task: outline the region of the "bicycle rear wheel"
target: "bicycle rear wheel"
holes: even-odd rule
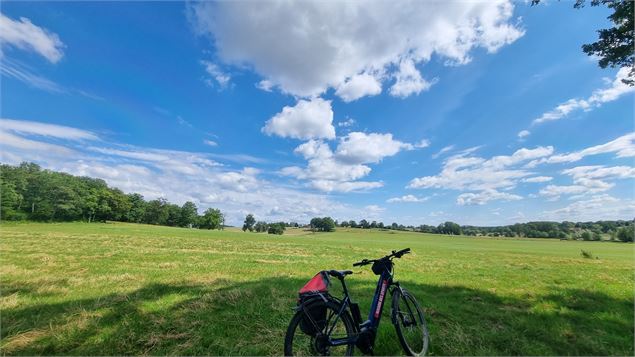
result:
[[[307,314],[303,311],[298,311],[293,317],[288,327],[285,339],[285,343],[284,352],[285,356],[315,356],[319,355],[342,356],[352,356],[354,351],[355,344],[351,343],[338,346],[330,346],[329,342],[338,339],[349,339],[353,337],[355,333],[355,329],[351,318],[346,310],[338,317],[340,305],[330,301],[325,303],[320,300],[306,307],[309,311],[316,307],[321,308],[326,308],[326,313],[321,320],[314,321],[319,329],[313,333],[307,334]]]
[[[395,326],[398,337],[403,348],[407,355],[414,356],[423,356],[427,353],[429,342],[429,334],[424,314],[420,306],[414,297],[406,289],[395,289],[392,298],[392,321]]]

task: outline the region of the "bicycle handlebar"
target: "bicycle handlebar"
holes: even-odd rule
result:
[[[364,259],[361,261],[354,263],[353,266],[361,266],[370,264],[383,259],[389,259],[394,257],[397,258],[401,258],[402,256],[411,252],[411,248],[406,248],[399,251],[392,251],[392,253],[391,254],[379,259],[374,259],[370,260],[368,259]]]

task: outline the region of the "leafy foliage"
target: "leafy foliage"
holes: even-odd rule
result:
[[[286,228],[286,226],[284,222],[279,222],[275,223],[272,223],[268,225],[268,231],[267,229],[268,234],[272,234],[281,235],[283,234]]]
[[[0,165],[0,185],[1,193],[0,220],[20,220],[27,219],[41,221],[118,221],[159,225],[216,229],[222,228],[224,221],[222,213],[218,210],[206,211],[210,215],[199,217],[196,205],[188,201],[180,207],[162,198],[149,201],[145,201],[142,195],[136,193],[126,194],[118,189],[109,187],[104,180],[85,177],[79,177],[68,174],[41,169],[38,165],[31,163],[23,163],[18,166]]]
[[[311,229],[315,231],[327,232],[331,232],[335,231],[335,227],[336,227],[334,220],[330,217],[326,217],[320,218],[321,217],[316,217],[312,219],[311,218],[310,225]]]
[[[248,214],[245,219],[244,224],[242,228],[243,231],[245,231],[249,230],[250,232],[254,230],[254,224],[257,222],[252,214]]]

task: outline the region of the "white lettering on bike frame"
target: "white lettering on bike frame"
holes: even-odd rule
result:
[[[387,280],[383,280],[383,281],[380,293],[376,310],[374,316],[376,318],[378,318],[381,312],[382,307],[386,289],[387,287],[388,282]]]

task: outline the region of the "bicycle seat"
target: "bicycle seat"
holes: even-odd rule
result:
[[[329,273],[328,274],[334,277],[340,278],[340,279],[345,277],[347,275],[352,274],[354,273],[350,270],[331,270],[327,272]]]

